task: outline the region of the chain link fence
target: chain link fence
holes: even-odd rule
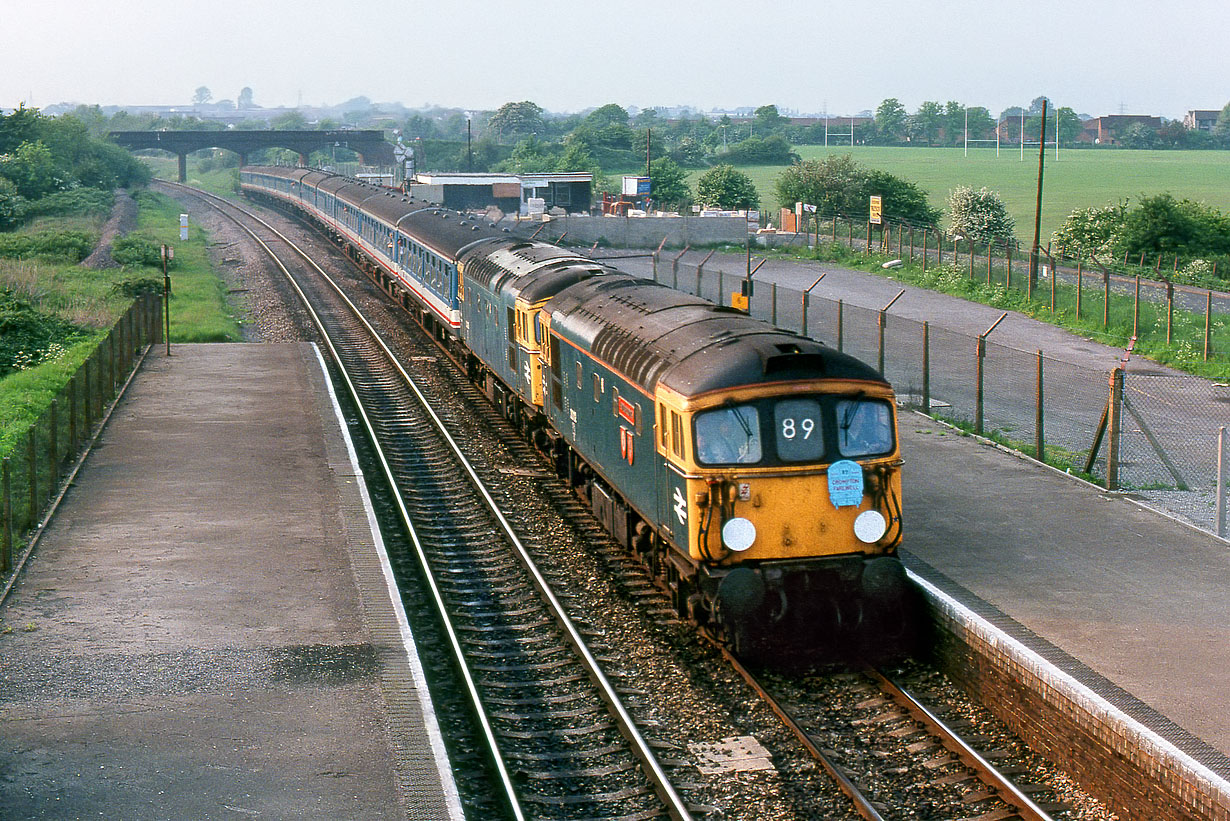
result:
[[[981,338],[880,311],[860,308],[773,283],[756,282],[747,303],[750,314],[811,337],[878,367],[895,387],[900,403],[996,440],[1036,457],[1040,447],[1045,461],[1120,488],[1193,490],[1214,488],[1217,483],[1217,427],[1226,424],[1230,391],[1202,378],[1181,374],[1147,362],[1128,366],[1118,404],[1117,471],[1108,470],[1107,455],[1110,448],[1108,425],[1112,395],[1111,373],[1056,359],[1040,351],[1022,351]],[[747,271],[732,274],[703,264],[683,263],[676,257],[654,265],[658,282],[729,306],[738,301]],[[972,269],[987,277],[986,258],[980,259]],[[1018,263],[1011,275],[1023,281],[1026,269]],[[1005,278],[1006,265],[994,270]]]

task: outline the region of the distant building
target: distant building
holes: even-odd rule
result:
[[[1189,110],[1185,115],[1183,121],[1184,127],[1190,130],[1211,131],[1215,125],[1221,113],[1221,110]]]
[[[427,173],[417,173],[409,187],[412,195],[459,211],[484,209],[494,205],[506,213],[528,214],[530,199],[542,199],[544,209],[561,208],[569,212],[586,212],[590,209],[593,174],[587,173],[510,174],[483,173]]]
[[[1098,118],[1094,118],[1084,122],[1084,129],[1078,137],[1079,141],[1102,145],[1113,145],[1118,144],[1121,135],[1129,128],[1135,125],[1142,125],[1155,131],[1161,130],[1162,120],[1160,116],[1144,115],[1107,115]]]

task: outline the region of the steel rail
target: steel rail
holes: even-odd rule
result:
[[[1035,803],[1011,781],[962,739],[937,716],[911,694],[878,671],[868,669],[867,674],[898,704],[904,708],[930,732],[938,738],[943,746],[964,764],[977,772],[981,780],[996,791],[998,797],[1018,811],[1025,821],[1052,821],[1051,817]]]
[[[764,702],[778,717],[838,786],[841,791],[849,797],[860,816],[868,821],[886,821],[871,801],[845,773],[816,744],[807,732],[768,690],[761,683],[751,671],[747,668],[725,647],[707,636],[738,674],[754,689]]]
[[[262,219],[228,202],[229,206],[263,225],[296,252],[324,278],[364,326],[415,395],[465,471],[469,480],[482,497],[516,551],[518,556],[585,666],[590,677],[598,687],[602,698],[616,718],[619,730],[632,747],[655,791],[666,806],[669,815],[678,821],[689,821],[692,817],[685,803],[675,790],[650,747],[639,731],[615,690],[530,555],[471,464],[410,375],[405,371],[376,331],[335,282],[298,246]],[[419,558],[430,581],[430,569],[416,536],[412,536]],[[411,528],[409,516],[399,493],[395,493],[403,521]],[[391,487],[397,488],[390,469],[381,452],[381,463]],[[245,226],[246,231],[273,255],[266,244]],[[328,340],[323,327],[313,311],[312,316],[323,336]],[[359,407],[370,435],[375,435],[365,414]],[[358,403],[354,388],[346,375],[347,386]],[[293,281],[294,280],[278,260],[278,267]],[[500,773],[505,780],[508,776],[500,761]],[[431,579],[433,597],[440,595]],[[450,641],[457,642],[450,623]],[[484,715],[484,732],[491,732]],[[306,298],[295,283],[294,288],[306,302]],[[330,344],[331,355],[338,361],[336,353]],[[211,206],[221,211],[219,207],[207,199]],[[472,685],[467,670],[467,683]],[[461,652],[457,644],[454,652]]]

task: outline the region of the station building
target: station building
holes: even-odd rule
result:
[[[528,215],[533,210],[560,208],[569,213],[588,213],[591,203],[593,174],[580,172],[528,174],[472,173],[444,173],[427,172],[416,174],[409,186],[411,195],[460,211],[484,209],[493,205],[506,213]]]

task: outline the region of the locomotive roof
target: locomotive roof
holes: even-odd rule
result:
[[[550,297],[571,284],[610,271],[600,263],[555,245],[506,236],[477,247],[471,252],[466,254],[465,275],[491,290],[508,289],[517,297],[533,303]]]
[[[849,379],[887,382],[875,369],[850,356],[747,315],[630,275],[618,274],[583,281],[562,291],[550,304],[552,328],[620,371],[651,394],[659,382],[685,396],[765,382],[819,379]]]

